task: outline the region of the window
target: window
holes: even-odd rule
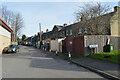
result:
[[[46,35],[46,40],[48,37],[48,35]]]
[[[68,30],[66,30],[66,36],[68,36]]]
[[[87,33],[87,28],[85,28],[84,31],[84,33]]]
[[[72,30],[70,30],[70,35],[72,35]]]
[[[43,39],[45,39],[44,36]]]
[[[79,28],[78,34],[81,34],[82,32],[81,28]]]
[[[56,37],[55,36],[55,34],[52,34],[52,38]]]
[[[63,36],[65,36],[65,32],[63,30]]]
[[[44,37],[46,40],[46,35]]]
[[[40,36],[38,36],[38,40],[40,40]]]
[[[62,32],[60,32],[60,36],[62,36]]]

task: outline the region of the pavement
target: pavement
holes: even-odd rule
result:
[[[68,63],[68,61],[61,59],[57,58],[57,56],[55,56],[55,55],[51,53],[47,54],[48,53],[43,52],[39,49],[38,49],[31,47],[24,46],[20,46],[20,48],[19,52],[11,54],[3,54],[2,57],[2,77],[5,78],[94,78],[99,79],[97,78],[104,80],[108,80],[98,74],[95,73],[82,67],[76,66],[78,65]],[[50,56],[51,55],[53,56]]]
[[[104,61],[91,58],[87,57],[83,57],[79,59],[72,59],[71,62],[75,64],[85,68],[92,71],[97,73],[107,78],[117,79],[120,80],[120,65],[117,64]],[[66,57],[62,57],[65,55],[62,55],[62,53],[59,53],[59,56],[56,56],[55,53],[53,53],[45,52],[50,56],[51,56],[55,58],[61,58],[65,60],[67,60],[69,59],[65,56]]]
[[[76,59],[72,60],[72,63],[74,63],[83,67],[91,70],[95,72],[100,74],[104,74],[104,75],[114,79],[116,79],[120,80],[120,68],[119,70],[120,66],[120,65],[108,62],[95,59],[86,57],[78,59]]]
[[[82,57],[84,58],[76,59],[72,59],[71,62],[77,65],[85,68],[99,74],[102,76],[103,76],[109,79],[120,80],[120,65],[108,62],[104,61],[91,58],[87,57]],[[62,53],[59,53],[59,56],[56,56],[55,53],[53,53],[45,52],[50,56],[51,56],[55,58],[61,58],[65,60],[67,60],[69,59],[65,56],[66,57],[62,57],[65,55],[62,55]]]

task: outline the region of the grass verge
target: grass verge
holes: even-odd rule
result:
[[[119,64],[120,64],[120,50],[116,51],[114,51],[109,53],[101,52],[102,53],[91,54],[86,57],[91,57],[92,58],[101,60],[114,63]],[[105,55],[110,55],[110,57],[108,58],[104,58]]]

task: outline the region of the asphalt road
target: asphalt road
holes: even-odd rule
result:
[[[20,48],[19,52],[12,54],[6,54],[2,55],[2,77],[5,78],[103,78],[97,74],[90,71],[84,68],[77,66],[73,64],[71,64],[64,60],[57,58],[53,58],[42,52],[38,49],[32,47],[20,46]]]

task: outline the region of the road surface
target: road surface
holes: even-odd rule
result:
[[[75,65],[76,64],[71,64],[64,60],[56,58],[53,58],[49,56],[45,53],[44,53],[38,49],[31,47],[24,46],[20,46],[20,48],[19,52],[12,54],[3,54],[2,57],[2,77],[5,78],[104,78],[102,77],[101,76],[86,69]]]

